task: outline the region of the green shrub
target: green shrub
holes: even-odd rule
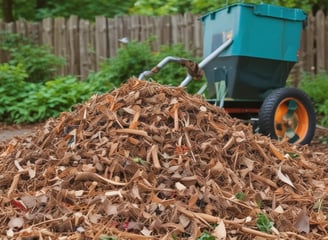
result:
[[[4,121],[8,119],[12,119],[15,109],[13,109],[16,104],[24,100],[29,94],[30,86],[25,84],[24,80],[28,75],[22,65],[12,66],[6,63],[4,64],[0,64],[0,121]]]
[[[99,71],[89,75],[87,80],[94,83],[99,86],[99,91],[108,91],[108,86],[110,89],[118,87],[132,76],[138,77],[143,71],[150,70],[160,62],[164,58],[168,56],[172,56],[184,58],[193,59],[194,57],[184,50],[182,45],[164,46],[161,47],[160,51],[156,52],[152,51],[152,41],[149,40],[144,42],[138,42],[132,41],[118,49],[117,56],[109,59],[103,62]],[[186,76],[188,70],[175,63],[169,63],[158,73],[153,75],[149,78],[159,83],[167,85],[178,86]],[[201,85],[200,81],[192,84],[187,88],[188,92],[194,93]]]
[[[309,75],[310,74],[305,74],[300,84],[300,88],[306,92],[313,101],[318,118],[319,123],[325,126],[328,126],[328,101],[327,97],[328,87],[328,75],[322,73],[315,76]]]
[[[40,46],[35,44],[29,39],[23,37],[22,35],[10,33],[0,33],[1,43],[0,48],[8,52],[10,57],[8,64],[15,66],[20,65],[24,67],[28,75],[25,81],[32,82],[43,82],[50,79],[54,77],[55,72],[62,66],[65,64],[65,60],[61,57],[59,57],[51,53],[51,49],[44,45]]]
[[[79,82],[75,77],[69,76],[64,77],[60,77],[54,80],[48,81],[44,84],[38,84],[38,88],[34,88],[30,93],[30,95],[15,105],[15,112],[13,121],[18,123],[29,122],[39,122],[48,118],[52,117],[56,117],[62,112],[66,111],[70,111],[72,106],[76,104],[84,101],[90,97],[94,90],[90,85],[85,82]]]

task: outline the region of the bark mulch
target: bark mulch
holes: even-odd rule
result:
[[[35,134],[21,138],[17,137],[0,145],[0,239],[192,239],[196,239],[207,233],[219,239],[325,239],[328,231],[327,156],[310,150],[306,147],[292,146],[285,142],[276,142],[264,136],[254,134],[251,126],[232,118],[221,109],[209,104],[202,97],[189,95],[181,88],[165,86],[132,78],[124,85],[108,94],[96,95],[84,104],[77,105],[72,112],[64,112],[56,119],[48,120]]]

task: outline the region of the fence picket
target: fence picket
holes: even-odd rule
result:
[[[325,55],[325,50],[327,42],[325,40],[325,16],[323,12],[321,11],[319,11],[316,15],[316,51],[317,49],[316,59],[317,71],[319,71],[319,72],[325,69],[325,60],[326,62]]]
[[[64,57],[65,59],[69,59],[66,42],[67,44],[67,28],[65,18],[61,17],[60,18],[56,18],[54,24],[54,52],[56,55]],[[59,69],[59,74],[63,75],[70,74],[72,73],[68,70],[68,64],[65,66],[61,67],[60,71]]]
[[[80,67],[79,60],[80,62],[79,51],[79,45],[78,30],[79,32],[78,25],[78,17],[76,16],[70,16],[67,23],[68,27],[68,31],[69,57],[69,68],[71,73],[76,76],[80,76],[80,70],[79,65]]]
[[[6,62],[8,58],[7,53],[0,48],[0,63],[5,62]],[[1,33],[5,32],[5,24],[0,18],[0,33]],[[2,35],[0,35],[0,42],[2,41],[1,38],[2,40]]]
[[[328,16],[326,16],[325,21],[324,31],[325,33],[325,52],[324,56],[325,58],[325,69],[328,73],[328,45],[327,47],[328,39]]]
[[[315,19],[311,13],[308,17],[307,26],[305,30],[306,32],[305,38],[306,40],[306,46],[304,60],[304,66],[306,71],[309,72],[314,72],[316,68],[315,61],[316,48],[315,47],[315,37],[314,39],[315,33]]]
[[[95,23],[96,31],[95,37],[96,43],[96,71],[99,70],[99,67],[102,62],[108,57],[107,48],[107,41],[108,43],[107,36],[107,19],[104,17],[96,17],[96,25]]]
[[[108,37],[109,51],[109,55],[107,55],[111,58],[115,56],[116,54],[117,45],[117,41],[112,40],[114,39],[118,39],[116,28],[116,23],[115,19],[109,19],[108,22]]]
[[[44,20],[40,23],[41,25],[42,30],[41,31],[41,40],[42,44],[47,45],[53,47],[54,45],[53,25],[53,19],[51,18],[45,18],[47,19],[42,19]]]

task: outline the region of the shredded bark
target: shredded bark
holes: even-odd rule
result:
[[[98,239],[102,236],[112,236],[121,239],[196,239],[206,231],[219,239],[322,239],[328,234],[327,157],[315,152],[310,152],[307,147],[297,147],[284,142],[277,142],[253,132],[252,127],[237,119],[232,118],[223,110],[206,102],[202,97],[188,95],[183,88],[163,86],[152,82],[142,81],[132,78],[125,84],[108,94],[96,95],[84,104],[77,105],[72,112],[64,112],[56,119],[50,119],[33,135],[23,138],[14,138],[0,148],[0,192],[1,196],[0,229],[1,238],[26,239]],[[266,233],[259,229],[258,216],[262,212],[274,224]]]

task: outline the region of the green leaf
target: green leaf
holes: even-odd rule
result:
[[[215,240],[216,238],[208,233],[207,232],[203,232],[199,238],[196,239],[199,240]]]
[[[270,220],[265,214],[261,213],[257,214],[257,217],[256,224],[259,230],[263,232],[269,233],[270,229],[273,227],[274,223],[270,221]]]
[[[99,238],[99,240],[118,240],[118,238],[113,236],[105,235],[101,235]]]
[[[239,200],[245,200],[246,196],[246,194],[242,192],[237,192],[239,193],[236,193],[235,197]]]

